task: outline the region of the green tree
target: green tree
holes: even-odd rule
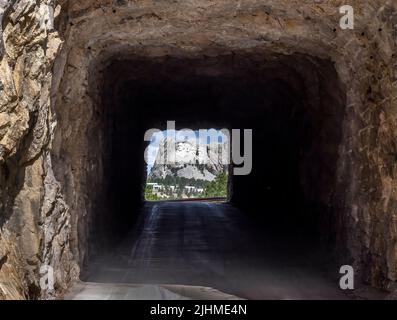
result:
[[[227,197],[228,177],[226,173],[227,172],[222,172],[211,182],[205,187],[204,193],[204,197],[209,198],[223,197]]]
[[[145,190],[145,199],[148,201],[155,201],[160,200],[158,196],[157,195],[153,193],[153,187],[151,186],[146,185]]]

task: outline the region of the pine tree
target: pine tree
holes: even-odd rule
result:
[[[227,172],[222,172],[211,182],[207,185],[204,192],[204,196],[208,198],[225,197],[227,197],[228,177],[226,173]]]

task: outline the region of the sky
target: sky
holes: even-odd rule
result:
[[[212,129],[199,129],[202,130],[207,130],[209,137],[206,138],[207,135],[199,134],[199,130],[192,131],[180,130],[166,130],[153,134],[151,141],[147,150],[148,154],[147,173],[149,174],[154,164],[157,154],[159,147],[159,143],[161,142],[162,138],[168,135],[172,137],[176,136],[176,141],[188,141],[195,138],[199,145],[207,145],[211,140],[221,142],[227,141],[227,137],[220,130]]]

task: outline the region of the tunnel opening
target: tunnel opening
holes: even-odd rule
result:
[[[136,229],[145,229],[145,214],[151,216],[159,207],[145,204],[145,189],[148,173],[143,155],[148,145],[144,138],[145,132],[150,128],[164,129],[168,120],[176,121],[176,129],[224,128],[229,129],[253,129],[252,171],[249,175],[237,176],[233,174],[233,166],[228,167],[229,185],[228,203],[223,204],[214,211],[220,222],[219,212],[238,210],[249,223],[241,221],[241,237],[251,238],[249,228],[255,229],[256,241],[279,248],[279,241],[287,245],[295,242],[304,253],[312,250],[305,244],[316,242],[333,249],[344,233],[340,228],[339,208],[343,197],[344,181],[338,178],[339,148],[342,142],[342,130],[345,111],[345,93],[332,62],[305,55],[295,54],[289,56],[245,52],[241,53],[191,57],[174,57],[170,56],[147,58],[139,56],[108,61],[105,68],[96,74],[91,84],[100,93],[92,105],[90,121],[75,120],[89,142],[81,148],[61,142],[62,134],[58,134],[64,160],[57,159],[58,176],[65,174],[65,163],[71,162],[76,171],[83,162],[91,169],[80,172],[84,176],[78,188],[67,176],[63,178],[84,205],[84,214],[79,215],[77,235],[83,268],[82,278],[94,280],[92,269],[112,265],[114,259],[101,260],[105,252],[112,252],[126,239],[133,246],[140,241],[136,236]],[[218,241],[224,251],[241,249],[229,236]],[[204,284],[199,280],[172,280],[180,284]],[[164,219],[158,224],[179,223],[168,217],[167,208]],[[288,266],[289,250],[280,253]],[[200,221],[198,228],[212,228],[204,221]],[[138,270],[134,278],[135,282],[143,281]],[[180,220],[191,209],[184,207]],[[213,233],[227,234],[226,227]],[[267,255],[261,248],[254,256]],[[209,205],[198,210],[203,211],[213,208]],[[67,131],[69,124],[59,126]],[[194,209],[198,204],[186,204]],[[62,110],[59,118],[62,123]]]
[[[229,197],[229,162],[230,138],[221,131],[213,128],[193,130],[186,128],[182,130],[168,129],[163,131],[153,128],[149,130],[157,130],[153,134],[147,130],[149,144],[145,152],[145,160],[147,165],[144,201],[190,201],[194,200],[219,201],[227,201]],[[174,128],[176,123],[168,121]]]

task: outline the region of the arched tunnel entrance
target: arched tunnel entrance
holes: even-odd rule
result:
[[[92,170],[87,172],[83,186],[87,213],[77,222],[80,251],[82,258],[82,279],[99,282],[159,283],[209,286],[248,298],[292,297],[304,287],[309,289],[306,298],[318,294],[337,296],[337,283],[327,282],[330,253],[325,259],[318,259],[319,250],[333,248],[343,235],[337,220],[340,195],[343,191],[343,181],[338,181],[337,170],[345,108],[345,94],[331,61],[298,54],[288,56],[236,53],[215,56],[146,58],[137,56],[126,59],[113,59],[101,72],[102,82],[96,82],[99,94],[92,112],[93,121],[85,124],[89,142],[86,158],[80,157],[78,161],[90,163]],[[146,174],[143,154],[147,144],[142,137],[149,128],[165,129],[167,120],[175,120],[178,129],[220,128],[253,130],[253,170],[248,176],[230,176],[230,202],[222,204],[203,202],[144,203],[143,191]],[[64,157],[78,158],[78,148],[63,145]]]

